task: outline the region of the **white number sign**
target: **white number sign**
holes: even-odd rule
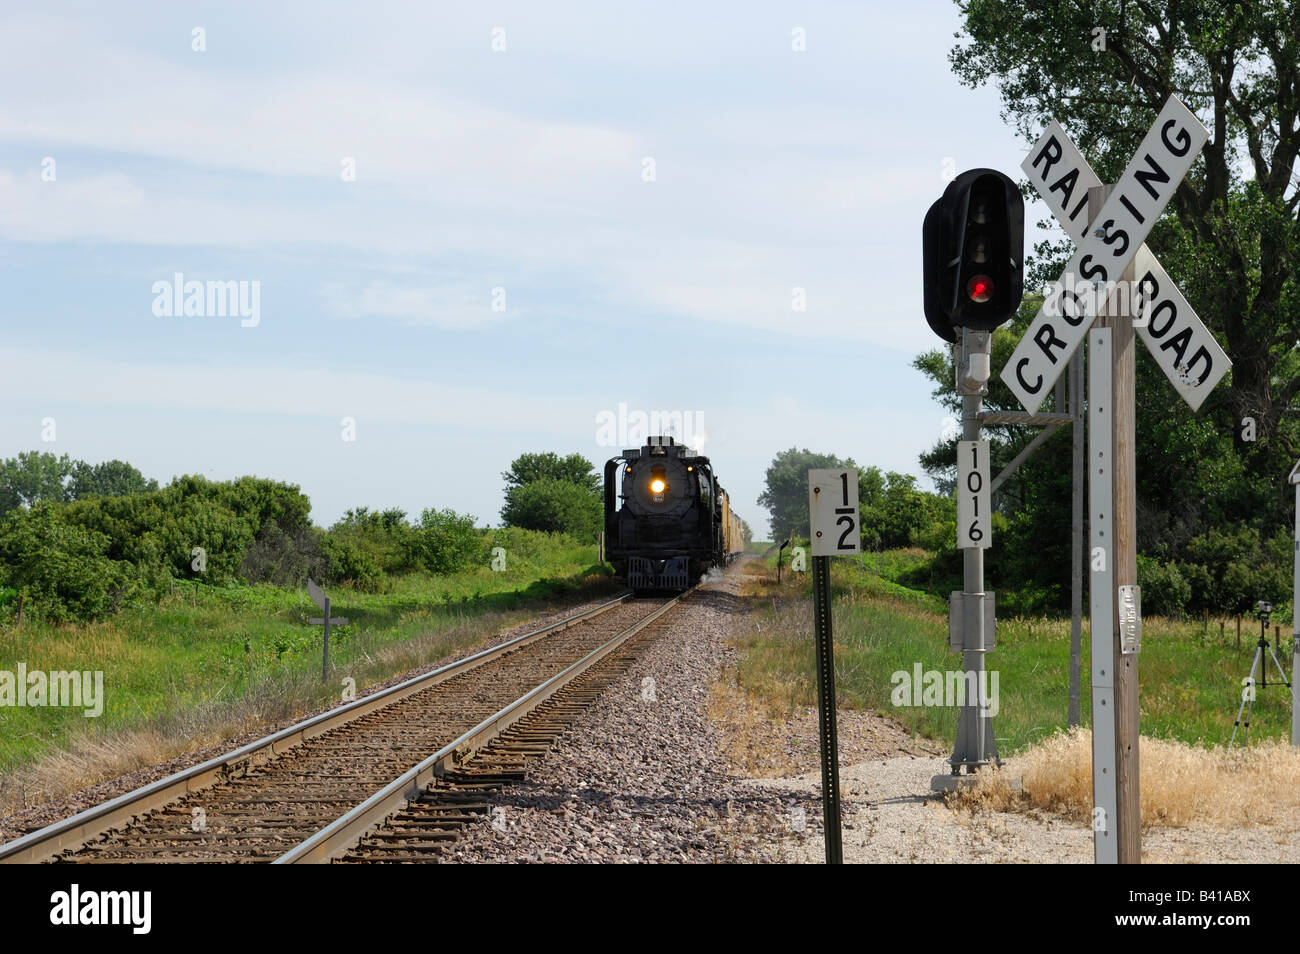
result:
[[[858,500],[858,473],[853,470],[838,468],[834,469],[810,469],[808,473],[812,556],[829,556],[857,554],[861,552]]]
[[[957,548],[987,548],[991,546],[992,540],[991,507],[991,495],[989,471],[989,442],[981,441],[958,441],[957,526]]]

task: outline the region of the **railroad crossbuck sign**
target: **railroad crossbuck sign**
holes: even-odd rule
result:
[[[307,619],[310,625],[323,625],[322,682],[328,678],[329,638],[331,626],[341,626],[349,623],[348,618],[336,617],[331,616],[331,600],[320,587],[308,577],[307,586],[309,596],[323,611],[323,617]]]
[[[858,473],[851,469],[836,468],[832,469],[812,469],[808,470],[810,527],[812,556],[829,556],[857,554],[861,552],[858,500]]]
[[[309,595],[325,614],[322,618],[309,618],[307,623],[315,625],[326,625],[326,634],[328,634],[328,625],[345,625],[349,623],[349,619],[331,616],[330,599],[314,581],[308,578],[307,585]]]
[[[1088,226],[1087,189],[1102,184],[1057,122],[1053,121],[1021,165],[1077,248],[1060,279],[1048,289],[1043,305],[1000,376],[1028,411],[1036,413],[1101,309],[1125,293],[1139,316],[1135,328],[1172,384],[1195,411],[1230,367],[1229,359],[1143,242],[1208,139],[1208,130],[1177,97],[1171,96],[1104,204],[1091,230]],[[1115,284],[1131,262],[1137,273],[1136,289],[1119,289]]]

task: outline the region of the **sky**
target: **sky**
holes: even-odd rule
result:
[[[325,527],[351,507],[451,508],[498,525],[505,469],[523,451],[579,452],[599,466],[625,446],[600,423],[657,411],[678,414],[761,539],[768,522],[757,501],[772,456],[792,445],[920,476],[918,458],[950,425],[911,360],[939,343],[921,315],[920,222],[954,171],[987,165],[1014,176],[1028,147],[1000,117],[996,90],[961,87],[946,62],[959,19],[949,0],[873,3],[262,3],[6,5],[0,21],[0,271],[0,458],[35,449],[92,461],[125,459],[162,483],[187,472],[224,480],[248,473],[301,485]]]

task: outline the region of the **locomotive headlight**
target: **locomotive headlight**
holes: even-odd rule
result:
[[[661,465],[655,465],[651,469],[646,486],[649,491],[651,503],[662,504],[666,502],[665,494],[668,488],[668,482],[665,467]]]

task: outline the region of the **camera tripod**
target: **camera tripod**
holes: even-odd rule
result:
[[[1291,690],[1291,685],[1276,653],[1265,636],[1267,624],[1266,620],[1261,620],[1261,633],[1249,673],[1243,690],[1241,703],[1228,749],[1231,750],[1239,728],[1242,728],[1243,745],[1247,744],[1251,713],[1255,696],[1256,683],[1255,676],[1258,669],[1261,675],[1258,687],[1267,687],[1267,668],[1264,656],[1265,650],[1274,663],[1283,683]],[[1245,723],[1242,722],[1243,711],[1245,715]]]

